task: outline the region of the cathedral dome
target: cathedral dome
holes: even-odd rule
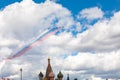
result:
[[[59,78],[63,78],[63,74],[60,72],[62,71],[60,71],[57,76]]]

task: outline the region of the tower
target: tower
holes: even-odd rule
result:
[[[48,58],[48,65],[46,71],[45,80],[54,80],[54,75],[50,62],[50,58]]]

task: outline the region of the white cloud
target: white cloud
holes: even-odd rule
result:
[[[79,12],[78,19],[83,18],[85,18],[89,20],[90,18],[90,20],[102,18],[104,14],[104,13],[100,8],[96,7],[91,7],[93,8],[89,8],[83,9],[83,10]]]
[[[106,77],[111,77],[112,79],[114,75],[113,72],[119,73],[120,69],[119,68],[119,55],[119,44],[119,39],[120,27],[119,29],[120,22],[119,24],[120,18],[120,12],[116,12],[113,17],[107,20],[103,19],[99,20],[98,22],[93,25],[89,25],[92,26],[92,27],[82,33],[78,33],[74,38],[73,35],[69,32],[70,33],[66,32],[61,33],[58,35],[54,35],[50,37],[39,45],[35,47],[22,56],[13,60],[7,61],[6,65],[2,68],[4,72],[3,74],[7,77],[11,76],[11,78],[15,77],[16,80],[20,77],[16,75],[20,74],[19,73],[19,69],[22,67],[24,71],[24,79],[27,80],[27,79],[31,80],[36,79],[36,74],[37,76],[40,70],[44,72],[46,68],[47,64],[47,57],[51,57],[52,58],[51,63],[55,73],[58,73],[58,70],[62,70],[66,75],[68,71],[69,72],[79,78],[85,75],[93,75],[106,78],[105,72],[112,72]],[[0,56],[6,57],[10,55],[15,50],[22,47],[25,43],[26,44],[33,39],[40,33],[46,29],[49,28],[56,26],[57,27],[64,27],[65,29],[69,29],[72,25],[77,26],[77,28],[78,32],[81,31],[81,23],[77,22],[77,20],[74,20],[70,11],[59,4],[55,3],[51,1],[47,1],[43,3],[37,4],[32,1],[28,0],[24,0],[19,3],[15,3],[6,7],[4,10],[0,11],[0,23],[1,21],[0,28]],[[93,8],[85,9],[80,12],[80,18],[95,19],[103,18],[104,13],[103,12],[100,8],[96,7]],[[89,53],[91,52],[95,52],[95,54]],[[116,74],[114,78],[118,76]],[[79,73],[80,74],[82,75],[79,77]],[[76,54],[71,53],[76,52]],[[97,78],[97,80],[100,79],[101,78]],[[70,56],[73,55],[75,56]],[[103,75],[100,74],[102,73]]]
[[[1,64],[0,68],[0,72],[3,67],[5,63],[5,60],[1,61],[0,62],[0,66]]]
[[[115,50],[119,50],[120,44],[119,45],[120,36],[119,38],[120,32],[119,24],[120,26],[119,20],[120,12],[116,12],[113,17],[110,18],[112,19],[106,19],[100,20],[96,23],[93,25],[91,25],[92,27],[82,33],[77,34],[77,37],[73,37],[71,33],[66,32],[62,33],[58,36],[53,36],[48,40],[45,42],[48,46],[48,44],[53,45],[59,46],[59,47],[64,49],[65,50],[72,51],[89,52],[109,52]]]
[[[111,78],[113,79],[118,78],[120,77],[116,74],[119,74],[120,66],[119,67],[120,62],[119,60],[120,56],[119,58],[120,54],[119,53],[120,51],[116,51],[118,52],[104,53],[99,53],[95,54],[91,53],[80,53],[74,56],[69,56],[65,59],[62,60],[61,63],[66,65],[62,65],[62,68],[66,71],[72,71],[73,73],[71,75],[73,74],[74,76],[74,74],[83,76],[84,79],[87,78],[89,79],[91,75],[92,77],[93,73],[94,75],[99,77],[102,78]],[[81,78],[79,77],[78,77],[79,79]],[[92,80],[94,80],[93,78]],[[76,73],[77,72],[79,73]]]
[[[91,51],[91,50],[95,51],[99,50],[97,51],[107,51],[118,50],[119,48],[120,43],[119,45],[119,38],[120,40],[119,36],[120,32],[119,25],[120,25],[119,20],[120,12],[116,12],[113,17],[112,16],[110,20],[102,20],[98,21],[94,26],[93,24],[93,27],[88,30],[87,31],[83,33],[83,37],[81,41],[82,42],[81,47],[83,44],[85,50],[85,46],[88,47],[89,45],[89,49],[87,49]],[[80,34],[78,37],[79,37],[82,35]],[[97,47],[95,46],[98,45]]]
[[[4,47],[11,45],[17,45],[21,42],[19,40],[12,38],[8,38],[10,39],[2,37],[0,39],[0,46],[6,46]]]
[[[10,76],[6,77],[10,79],[20,78],[19,75],[12,75]]]
[[[5,57],[10,55],[12,51],[12,50],[7,47],[2,47],[0,50],[1,55],[0,53],[1,58],[5,58]]]
[[[3,11],[0,12],[0,20],[2,24],[0,24],[0,47],[7,47],[14,48],[12,47],[16,48],[24,44],[30,40],[35,37],[41,32],[48,28],[56,26],[57,27],[61,27],[68,28],[74,24],[73,18],[72,17],[70,11],[60,5],[50,1],[46,1],[45,3],[37,4],[32,1],[26,0],[23,1],[19,3],[15,3],[6,7]]]
[[[3,34],[2,36],[6,37],[11,36],[15,38],[20,39],[22,38],[24,40],[25,38],[25,40],[30,38],[37,35],[34,34],[38,34],[40,30],[41,31],[42,31],[47,28],[54,26],[61,27],[70,27],[73,23],[72,16],[71,18],[71,13],[65,8],[64,8],[60,5],[53,3],[55,2],[48,1],[44,3],[38,4],[36,4],[32,1],[27,1],[25,0],[20,3],[16,3],[8,6],[2,11],[1,10],[0,18],[1,16],[0,20],[2,24],[3,23],[0,28],[1,28],[0,30],[1,34]],[[54,23],[53,25],[54,21],[58,21],[55,24]],[[5,34],[6,32],[10,33],[6,35]],[[27,33],[26,31],[27,29]],[[37,31],[38,33],[36,33]],[[23,34],[25,35],[22,35]]]
[[[110,53],[102,53],[104,54],[100,53],[95,54],[93,53],[78,53],[78,55],[74,56],[70,56],[65,59],[64,61],[66,65],[63,65],[63,67],[67,68],[71,70],[71,69],[80,71],[81,70],[86,70],[90,71],[89,70],[94,72],[94,70],[99,73],[109,71],[118,70],[120,69],[119,66],[120,61],[118,59],[120,58],[119,55],[120,55],[119,53],[120,51],[114,52],[114,51]],[[75,63],[74,64],[74,65],[71,64]],[[70,65],[72,66],[69,66]]]
[[[91,76],[91,80],[105,80],[100,78],[101,77],[97,77],[93,75]]]

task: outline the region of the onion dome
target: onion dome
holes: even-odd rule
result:
[[[41,71],[39,75],[41,77],[43,77],[43,73]]]
[[[63,74],[60,72],[62,71],[60,71],[57,76],[59,78],[63,78]]]
[[[51,71],[48,76],[51,78],[55,78],[53,77],[55,76],[53,72]]]

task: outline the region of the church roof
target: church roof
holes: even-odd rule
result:
[[[50,63],[50,59],[48,57],[48,65],[46,71],[46,77],[45,75],[46,78],[50,76],[48,75],[52,72],[53,74],[53,71]]]
[[[54,76],[55,76],[53,72],[50,72],[49,75],[49,77],[54,78]]]
[[[59,78],[63,78],[63,74],[60,72],[62,71],[60,71],[57,76]]]

